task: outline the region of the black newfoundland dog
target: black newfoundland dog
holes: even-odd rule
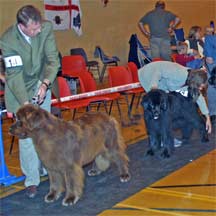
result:
[[[180,129],[182,132],[182,138],[183,142],[188,141],[191,135],[194,128],[198,129],[200,132],[202,142],[208,142],[208,135],[205,126],[205,119],[199,114],[197,105],[193,102],[191,98],[185,97],[177,92],[173,92],[167,93],[162,90],[155,89],[144,95],[141,104],[144,110],[144,118],[147,130],[149,137],[149,143],[150,145],[146,153],[148,155],[154,155],[156,151],[160,152],[161,157],[165,158],[170,157],[172,151],[174,146],[174,138],[173,133],[174,129]]]

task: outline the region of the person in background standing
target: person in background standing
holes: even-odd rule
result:
[[[157,58],[161,58],[165,60],[171,61],[171,54],[170,39],[171,41],[170,35],[175,28],[179,23],[181,19],[171,12],[165,10],[165,2],[163,1],[157,1],[155,5],[155,9],[149,12],[142,17],[139,22],[138,25],[140,29],[145,36],[149,38],[150,42],[151,56],[152,59]],[[150,31],[147,30],[146,25],[148,26],[149,30]]]

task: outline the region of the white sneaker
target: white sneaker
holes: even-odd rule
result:
[[[176,138],[174,138],[174,147],[176,147],[176,148],[181,146],[182,145],[182,141]]]
[[[41,177],[46,176],[48,175],[47,170],[43,167],[41,167],[40,172],[39,170],[40,174]]]

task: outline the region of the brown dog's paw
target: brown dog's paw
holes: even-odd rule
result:
[[[64,198],[62,202],[63,207],[64,206],[67,206],[76,204],[76,202],[81,198],[77,196],[72,196],[70,197]]]
[[[55,201],[58,200],[61,195],[61,193],[50,192],[44,197],[44,201],[47,203],[50,203]]]
[[[124,174],[120,175],[120,180],[123,184],[124,183],[129,181],[131,177],[129,173]]]

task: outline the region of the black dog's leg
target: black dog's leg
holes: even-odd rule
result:
[[[164,124],[162,125],[161,132],[162,139],[163,145],[161,156],[163,158],[168,158],[170,157],[172,152],[174,149],[174,142],[173,133],[172,129],[173,129],[171,117],[168,109],[167,112],[164,112],[163,121]]]
[[[161,141],[157,139],[159,139],[157,135],[158,134],[150,133],[149,136],[149,147],[146,152],[145,155],[148,156],[154,156],[155,154],[155,152],[158,148],[158,146],[160,142]]]
[[[172,133],[172,131],[170,130],[166,130],[168,131],[164,131],[164,133],[162,137],[162,141],[164,144],[163,148],[161,149],[163,149],[161,155],[162,158],[169,158],[174,149],[174,139]]]
[[[205,119],[201,116],[200,115],[198,119],[197,117],[197,123],[194,125],[199,129],[200,133],[201,142],[207,142],[209,141],[208,134],[207,129],[206,131],[206,126]]]
[[[199,114],[195,105],[196,104],[191,104],[192,108],[192,112],[190,113],[191,115],[187,117],[186,122],[187,120],[188,125],[185,127],[188,128],[188,131],[185,130],[183,134],[184,134],[186,138],[190,138],[190,137],[192,133],[193,128],[198,129],[200,133],[200,137],[202,142],[207,142],[209,141],[208,137],[208,133],[207,133],[205,121],[204,117],[203,117]]]
[[[193,131],[193,128],[191,124],[192,123],[185,121],[189,124],[183,124],[185,125],[181,128],[182,134],[182,140],[183,144],[187,144],[188,143]]]

